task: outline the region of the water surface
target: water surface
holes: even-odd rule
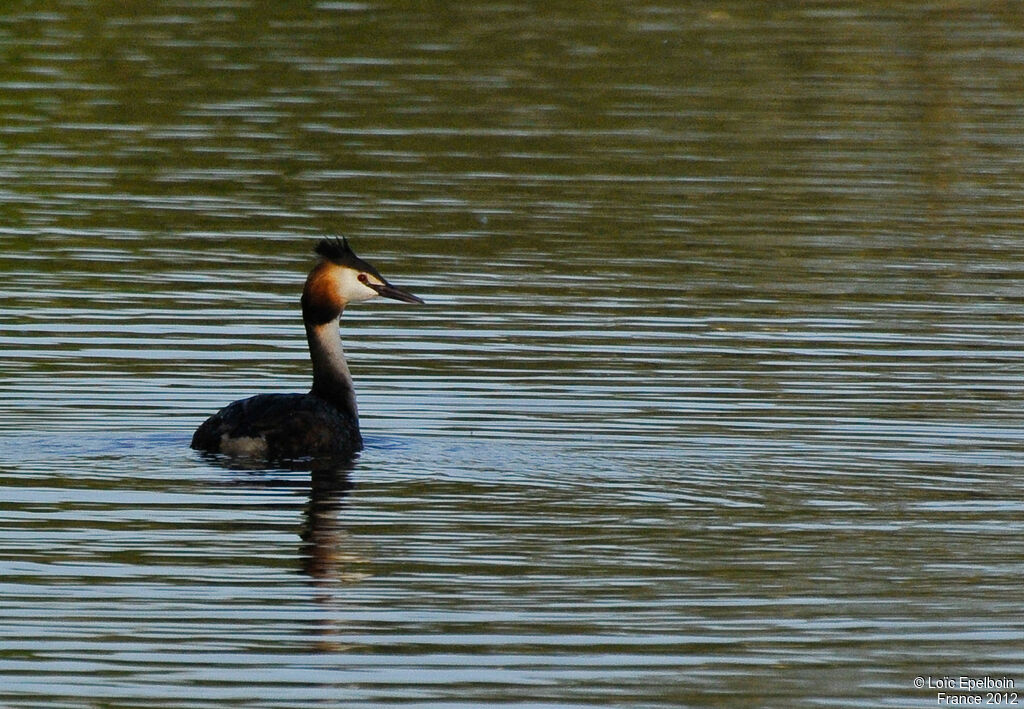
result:
[[[914,677],[1007,676],[1024,688],[1022,323],[1020,75],[1024,28],[1020,13],[951,3],[641,4],[578,2],[424,8],[417,3],[84,3],[62,0],[0,11],[0,700],[6,706],[483,706],[932,706],[936,691],[915,689]],[[189,451],[192,430],[222,404],[253,393],[304,390],[309,371],[297,300],[316,238],[341,232],[389,278],[428,300],[422,308],[380,301],[352,307],[342,322],[368,447],[348,470],[238,470]]]

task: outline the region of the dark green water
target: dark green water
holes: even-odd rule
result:
[[[939,689],[915,687],[914,678],[1007,677],[1024,689],[1024,353],[1024,189],[1024,15],[1008,3],[681,3],[77,2],[13,3],[0,11],[0,698],[4,707],[613,706],[934,707]],[[297,299],[316,238],[337,233],[427,306],[372,302],[346,311],[342,332],[357,388],[367,449],[344,478],[314,484],[304,471],[227,469],[195,456],[187,441],[204,416],[242,395],[307,388],[308,364]]]

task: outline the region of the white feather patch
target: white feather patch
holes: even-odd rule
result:
[[[267,443],[265,437],[232,437],[227,434],[221,436],[220,445],[220,452],[229,455],[243,457],[258,457],[266,455],[267,451]]]

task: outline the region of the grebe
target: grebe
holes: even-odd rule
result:
[[[195,431],[191,443],[192,449],[238,456],[271,459],[291,459],[315,456],[343,456],[355,454],[363,447],[353,386],[340,340],[339,318],[347,304],[381,296],[409,303],[424,303],[420,298],[387,282],[375,268],[355,255],[346,239],[321,240],[313,250],[321,257],[307,277],[301,300],[302,311],[313,369],[312,390],[306,394],[263,394],[233,402],[210,417]]]

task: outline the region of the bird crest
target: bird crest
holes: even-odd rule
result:
[[[370,264],[358,257],[353,251],[345,237],[335,237],[333,238],[325,238],[318,242],[314,249],[315,253],[334,264],[361,272],[372,274],[381,281],[385,282],[383,276]]]
[[[346,238],[344,237],[336,237],[332,239],[328,238],[322,239],[316,246],[314,250],[317,254],[342,265],[348,260],[355,256]]]

